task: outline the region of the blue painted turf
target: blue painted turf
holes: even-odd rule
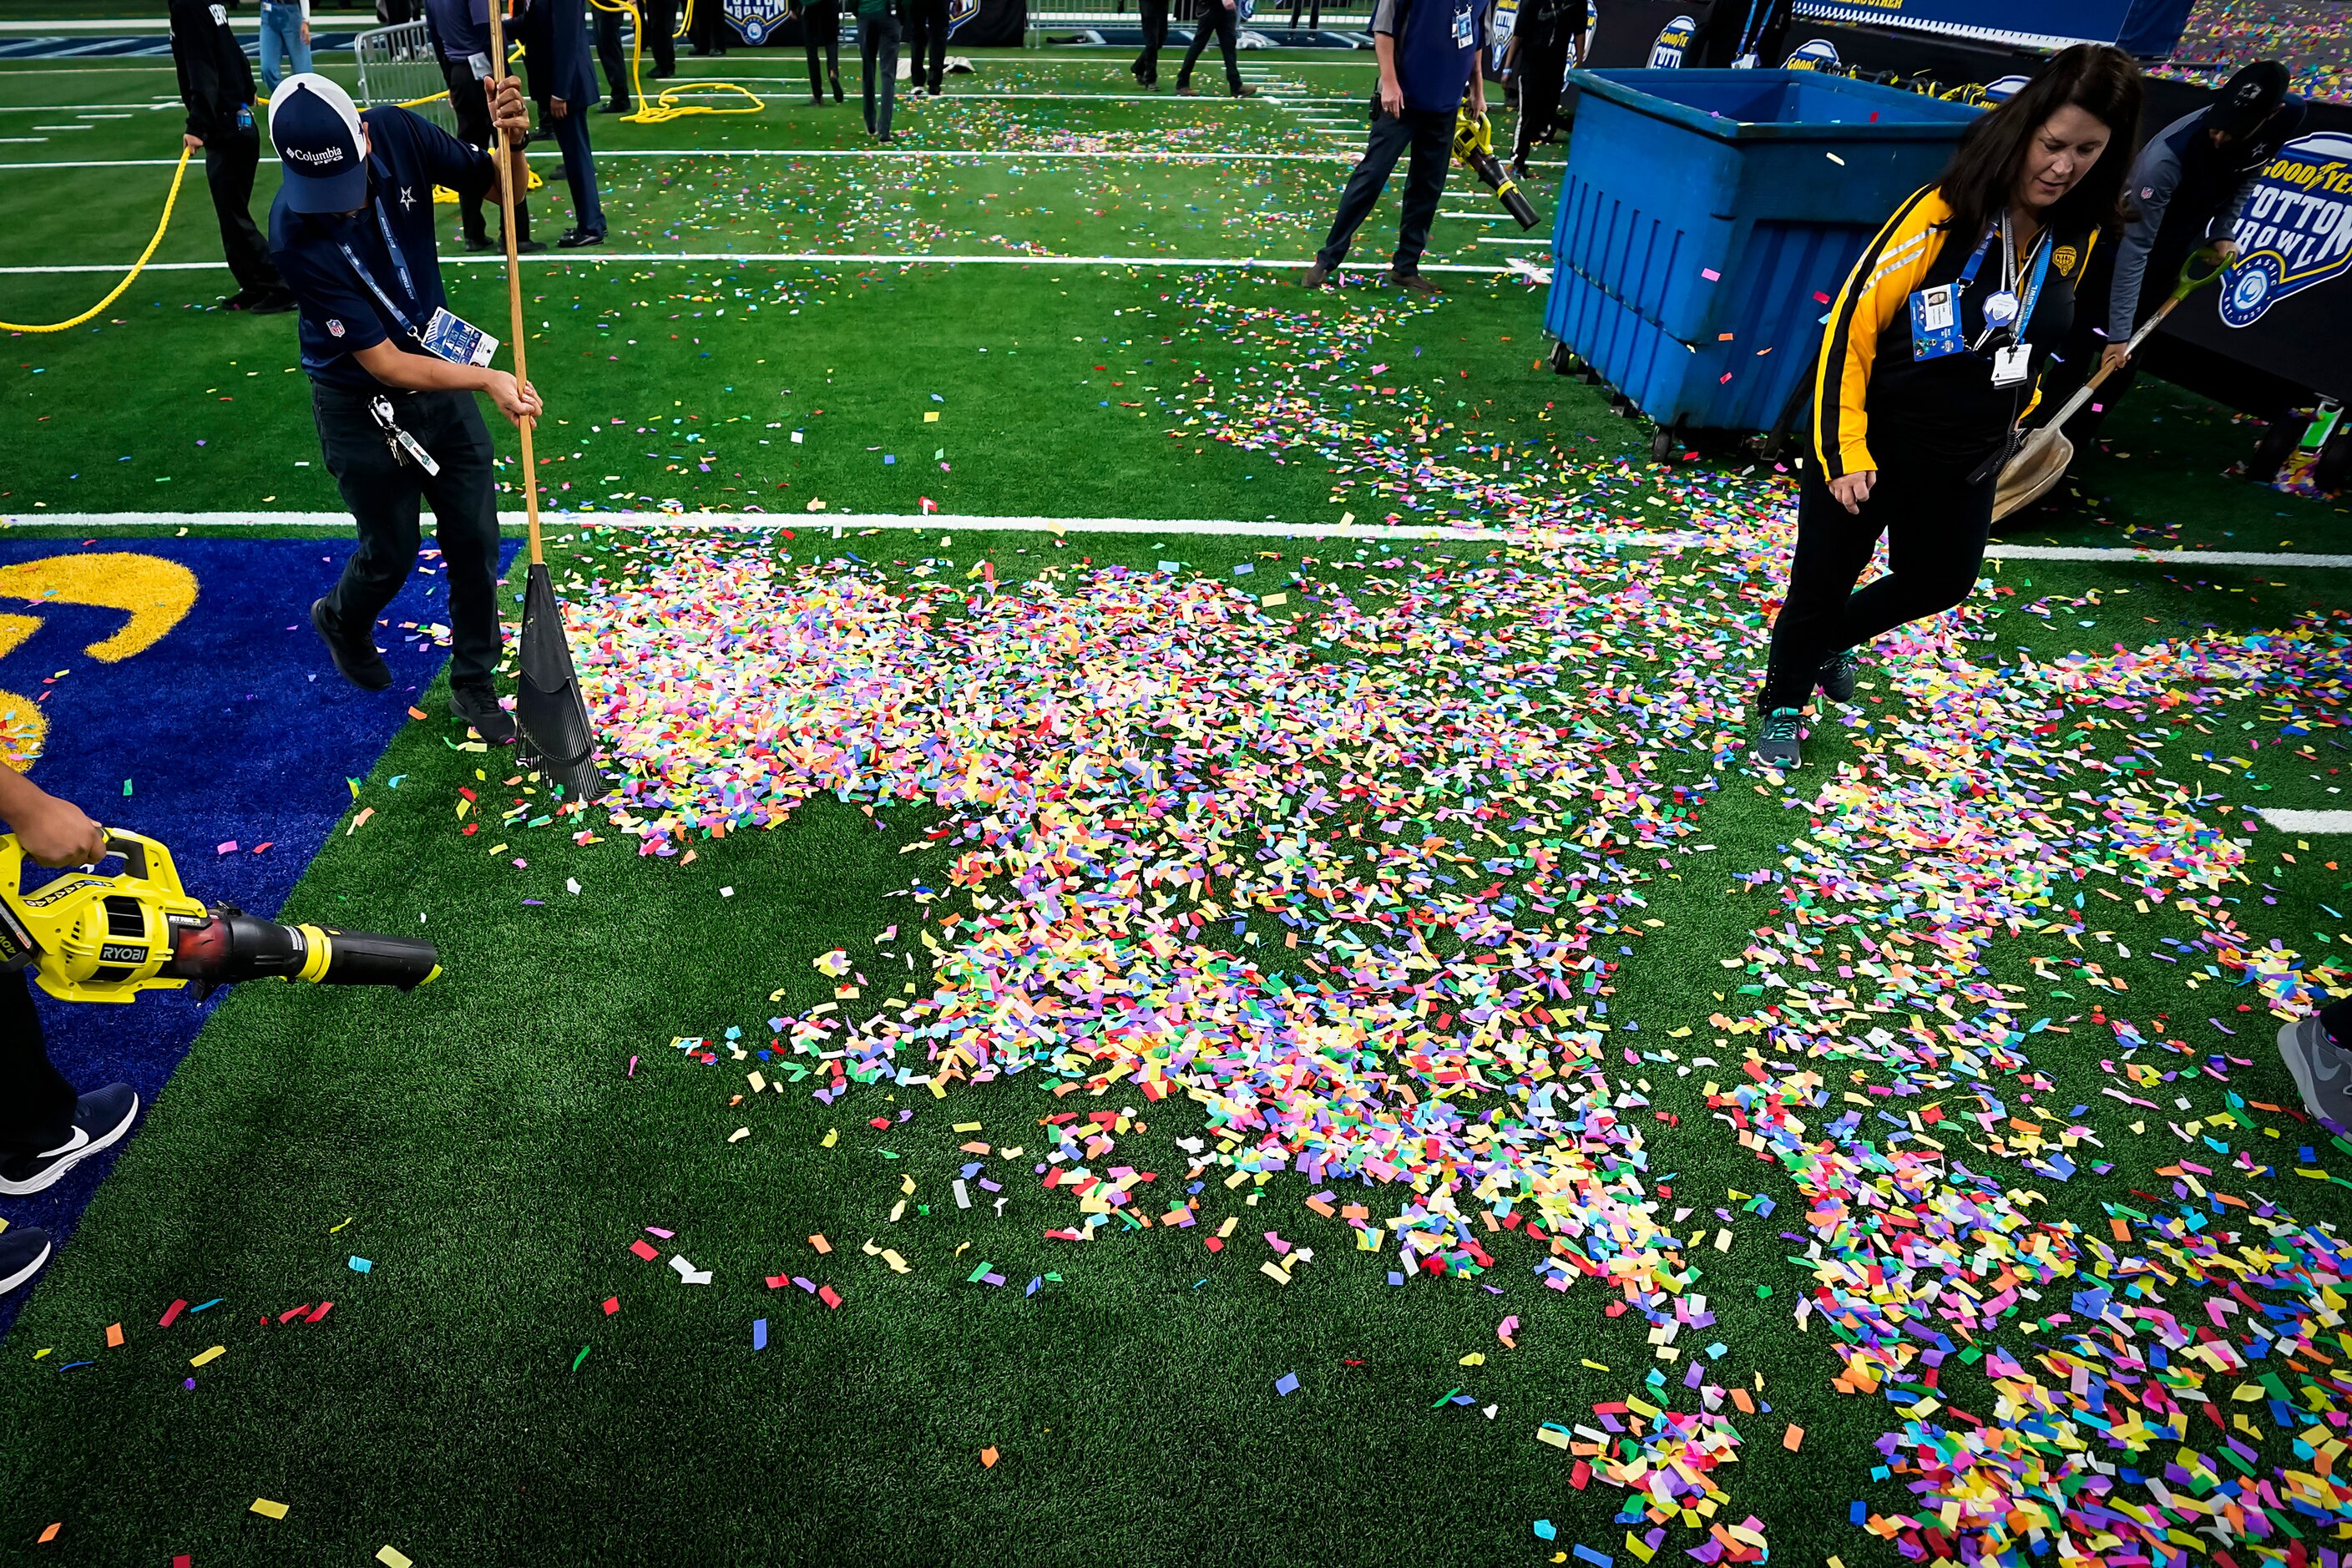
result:
[[[40,626],[0,658],[0,689],[38,699],[49,730],[31,778],[105,824],[133,828],[169,845],[191,896],[273,915],[352,800],[346,778],[364,778],[440,668],[446,652],[400,625],[446,619],[438,556],[426,555],[376,632],[395,679],[390,690],[362,693],[337,676],[308,620],[308,605],[333,584],[352,545],[347,537],[315,540],[0,541],[0,567],[68,554],[129,552],[176,561],[195,574],[198,597],[184,617],[152,647],[109,664],[84,650],[126,626],[126,611],[0,597],[0,616],[34,615]],[[36,991],[52,1061],[80,1089],[125,1080],[148,1106],[193,1044],[206,1011],[182,991],[150,994],[127,1005],[59,1004]],[[60,1248],[121,1147],[79,1164],[53,1188],[26,1198],[0,1198],[0,1219],[47,1228]],[[5,1334],[27,1290],[0,1298],[0,1334]]]

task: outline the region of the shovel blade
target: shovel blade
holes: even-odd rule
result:
[[[516,718],[528,751],[569,801],[591,801],[604,795],[607,784],[593,760],[593,737],[571,655],[561,613],[544,564],[529,567],[520,653]]]

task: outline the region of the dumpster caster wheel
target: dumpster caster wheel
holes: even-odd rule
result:
[[[1555,374],[1568,375],[1577,374],[1580,367],[1578,359],[1564,342],[1555,342],[1549,357],[1549,367]]]
[[[1661,426],[1654,430],[1651,444],[1651,451],[1654,461],[1666,463],[1672,460],[1673,455],[1681,446],[1681,439],[1675,429]]]

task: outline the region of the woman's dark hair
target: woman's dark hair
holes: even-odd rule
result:
[[[2112,47],[2087,44],[2072,47],[2054,57],[2027,85],[1969,126],[1938,183],[1942,194],[1953,210],[1948,231],[1963,237],[1979,236],[2008,204],[2025,153],[2038,130],[2063,107],[2077,106],[2109,127],[2112,140],[2095,163],[2044,217],[2046,223],[2065,228],[2118,225],[2141,115],[2143,79],[2134,58]]]

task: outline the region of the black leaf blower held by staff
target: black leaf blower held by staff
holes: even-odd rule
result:
[[[1495,193],[1504,207],[1525,231],[1538,226],[1538,214],[1493,153],[1491,125],[1485,115],[1472,115],[1465,104],[1459,111],[1453,144],[1454,156]]]
[[[194,984],[200,999],[220,985],[265,977],[326,984],[387,984],[407,991],[439,975],[436,949],[425,941],[260,920],[226,904],[209,908],[185,894],[170,853],[159,841],[115,828],[106,833],[108,859],[121,858],[122,872],[69,871],[28,892],[22,886],[25,856],[14,835],[0,835],[0,972],[31,967],[37,983],[54,997],[75,1002],[131,1002],[141,991]]]

